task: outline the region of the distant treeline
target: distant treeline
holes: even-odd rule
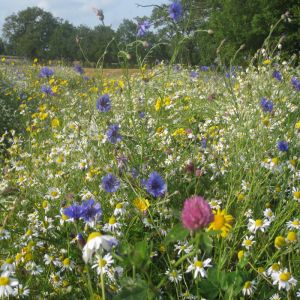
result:
[[[32,59],[36,58],[48,60],[61,60],[67,62],[80,61],[87,65],[94,65],[98,62],[107,66],[118,66],[126,57],[126,63],[132,66],[138,64],[148,54],[144,62],[150,64],[163,60],[192,65],[209,65],[216,62],[217,51],[224,63],[228,63],[238,49],[242,49],[236,57],[236,63],[242,64],[260,48],[272,30],[272,35],[265,46],[274,49],[280,50],[283,57],[295,54],[299,55],[300,36],[299,32],[300,12],[298,0],[196,0],[182,0],[183,14],[175,23],[169,16],[168,5],[153,6],[151,18],[144,17],[133,20],[124,19],[116,31],[99,20],[99,25],[93,28],[81,25],[77,27],[66,21],[55,17],[50,13],[36,7],[31,7],[7,17],[2,30],[3,37],[0,41],[0,54],[15,55]],[[177,52],[176,59],[172,61],[175,48]],[[271,28],[280,20],[274,30]]]

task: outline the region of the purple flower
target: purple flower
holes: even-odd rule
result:
[[[178,2],[173,2],[169,7],[169,15],[172,20],[176,22],[178,22],[180,19],[183,13],[182,5]]]
[[[115,144],[116,142],[120,142],[122,139],[121,135],[118,133],[119,129],[119,125],[115,124],[111,124],[113,125],[110,125],[106,133],[107,138],[110,143]]]
[[[112,193],[117,191],[120,185],[120,181],[112,174],[108,174],[102,178],[102,185],[103,189],[107,192]]]
[[[288,148],[288,143],[285,141],[279,141],[277,144],[277,146],[278,150],[283,152],[287,152],[289,147]]]
[[[90,221],[96,217],[101,217],[102,213],[101,205],[100,204],[95,202],[93,199],[91,199],[84,201],[82,204],[83,212],[82,216],[85,221]]]
[[[47,78],[53,75],[54,73],[55,72],[51,69],[47,67],[43,67],[40,72],[39,77],[43,78],[47,77]]]
[[[296,77],[292,77],[291,80],[291,82],[296,91],[298,91],[299,93],[300,89],[300,82]]]
[[[209,71],[209,67],[207,66],[201,66],[200,69],[202,71]]]
[[[144,118],[145,116],[145,112],[140,112],[139,115],[140,118]]]
[[[84,69],[79,65],[75,65],[74,67],[74,71],[80,74],[80,75],[84,74]]]
[[[142,22],[138,24],[138,30],[137,35],[138,37],[142,37],[146,35],[148,31],[151,26],[151,23],[147,20],[146,20],[142,21]]]
[[[96,106],[97,110],[101,111],[102,112],[106,112],[110,111],[111,107],[111,101],[108,94],[103,94],[105,95],[100,96],[96,103]]]
[[[265,98],[262,98],[260,104],[264,112],[272,112],[273,108],[273,103]]]
[[[83,216],[83,213],[84,211],[82,206],[77,204],[74,204],[64,209],[63,214],[72,219],[78,220],[79,219]]]
[[[207,139],[203,138],[201,140],[201,145],[203,149],[204,147],[204,150],[207,146]]]
[[[191,71],[190,73],[190,77],[193,78],[198,78],[199,76],[198,72],[194,71]]]
[[[280,72],[276,70],[273,72],[273,77],[279,81],[282,81],[282,76]]]
[[[51,88],[52,87],[48,87],[43,85],[41,88],[41,91],[45,94],[50,96],[54,95],[54,93]]]
[[[197,230],[197,229],[206,227],[207,226],[214,220],[214,216],[211,209],[210,205],[205,201],[205,199],[200,196],[195,196],[185,200],[183,209],[181,213],[181,219],[184,227],[191,231]]]
[[[148,193],[155,197],[163,196],[167,190],[167,186],[162,177],[156,172],[152,172],[149,177],[146,183],[146,189]]]

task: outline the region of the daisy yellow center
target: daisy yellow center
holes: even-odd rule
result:
[[[203,262],[201,261],[197,261],[194,263],[195,267],[200,268],[204,267],[203,266]]]
[[[217,228],[217,230],[222,228],[223,227],[225,223],[225,219],[224,215],[217,214],[215,215],[214,216],[214,226],[216,230]]]
[[[298,226],[300,224],[298,220],[296,220],[291,223],[295,226]]]
[[[244,287],[245,289],[249,289],[251,287],[251,283],[252,282],[249,281],[245,282]]]
[[[293,166],[295,166],[297,162],[295,161],[297,160],[294,159],[290,160],[290,164]]]
[[[283,281],[287,282],[290,278],[290,273],[288,272],[283,272],[285,273],[281,273],[279,276],[280,280]]]
[[[177,276],[177,272],[175,271],[173,271],[169,274],[173,277],[176,277]]]
[[[95,232],[91,233],[88,237],[87,242],[88,242],[93,239],[97,237],[100,237],[101,235],[102,234],[98,232]]]
[[[52,191],[51,194],[52,197],[56,197],[58,194],[58,192],[56,191]]]
[[[272,265],[272,270],[275,271],[279,271],[280,267],[279,264],[276,263]]]
[[[111,217],[110,219],[109,217],[109,224],[112,225],[116,223],[116,221],[115,217]]]
[[[69,266],[70,264],[70,260],[71,259],[67,258],[63,260],[63,265],[65,266]]]
[[[297,236],[295,232],[291,231],[289,231],[287,235],[287,239],[290,241],[296,241],[297,240]]]
[[[116,203],[116,208],[119,209],[120,209],[124,206],[123,205],[122,203],[118,203],[117,205]]]
[[[300,191],[295,191],[293,194],[295,198],[300,199]]]
[[[4,286],[9,285],[10,281],[11,280],[7,277],[3,276],[4,277],[0,277],[0,286]]]
[[[246,241],[245,239],[245,244],[246,246],[250,246],[252,243],[252,241],[248,239]]]
[[[255,222],[255,226],[260,227],[264,224],[263,223],[261,219],[257,219]]]
[[[12,259],[14,258],[8,258],[4,261],[7,262],[5,263],[12,264],[14,260]]]
[[[99,262],[99,267],[105,267],[107,263],[108,262],[104,259],[101,259]]]

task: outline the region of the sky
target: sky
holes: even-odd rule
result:
[[[101,23],[93,11],[93,8],[101,8],[104,12],[105,17],[104,22],[107,26],[111,25],[115,30],[124,18],[131,19],[138,16],[150,16],[152,8],[147,8],[137,7],[136,3],[143,5],[158,4],[166,4],[171,2],[168,0],[0,0],[0,27],[1,31],[6,17],[21,10],[25,9],[28,7],[37,6],[52,13],[54,17],[58,17],[68,21],[77,26],[81,24],[93,27]]]

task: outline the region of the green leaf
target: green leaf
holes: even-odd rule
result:
[[[131,259],[132,263],[138,267],[139,267],[144,264],[147,257],[150,257],[146,254],[148,254],[148,247],[146,239],[135,244],[133,250],[131,254],[130,261]]]
[[[113,300],[129,300],[146,299],[144,300],[151,299],[148,297],[150,297],[147,284],[144,280],[140,279],[126,278],[121,282],[123,287],[121,291],[117,296],[113,297]]]
[[[179,224],[174,225],[172,229],[169,232],[165,238],[164,242],[167,246],[170,243],[178,241],[182,241],[183,240],[189,235],[189,231],[183,227],[181,223],[177,223]]]
[[[219,296],[219,291],[217,287],[210,281],[206,279],[202,280],[201,280],[199,284],[200,294],[206,299],[210,300],[217,299],[218,294]]]

